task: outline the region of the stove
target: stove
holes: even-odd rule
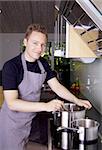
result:
[[[99,122],[100,125],[98,131],[98,139],[97,139],[93,141],[88,141],[90,142],[86,141],[85,142],[79,141],[79,139],[78,134],[70,133],[68,133],[67,138],[67,149],[65,148],[63,148],[61,140],[62,136],[61,132],[57,132],[57,130],[55,130],[59,127],[56,127],[53,123],[53,118],[51,122],[51,127],[52,143],[52,147],[54,147],[61,150],[102,150],[102,115],[99,113],[98,112],[93,106],[91,109],[86,111],[86,117],[84,118],[87,118],[95,120],[95,121]]]

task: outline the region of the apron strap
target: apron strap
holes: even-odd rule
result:
[[[21,58],[24,71],[24,72],[27,71],[27,67],[24,55],[24,53],[22,53]]]
[[[24,53],[22,53],[21,58],[24,71],[24,72],[27,71],[27,67],[24,55]],[[45,73],[45,70],[41,62],[39,61],[41,60],[37,60],[37,62],[42,74]]]
[[[45,70],[42,64],[38,59],[37,61],[42,74],[45,73]]]

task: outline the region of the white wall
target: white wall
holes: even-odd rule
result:
[[[9,33],[11,34],[7,33],[9,34],[0,34],[0,70],[1,70],[4,63],[4,62],[17,55],[17,53],[18,55],[21,49],[20,44],[20,42],[23,38],[24,34],[20,33],[19,34],[17,33],[13,34]]]

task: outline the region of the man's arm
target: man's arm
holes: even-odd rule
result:
[[[49,80],[48,79],[48,84],[53,91],[60,97],[66,100],[74,103],[80,106],[83,106],[87,108],[91,108],[92,106],[89,101],[85,100],[79,99],[75,96],[66,88],[62,85],[60,84],[56,77],[53,78]]]
[[[54,99],[51,101],[46,103],[44,102],[33,102],[27,101],[20,99],[18,99],[18,91],[16,90],[4,90],[4,97],[8,106],[9,109],[13,111],[26,112],[38,112],[45,111],[49,112],[59,110],[63,107],[63,102],[59,100]]]

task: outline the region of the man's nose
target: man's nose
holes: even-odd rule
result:
[[[39,51],[43,51],[43,47],[42,44],[38,44],[37,47]]]
[[[38,44],[37,47],[39,51],[42,51],[42,45],[40,44]]]

